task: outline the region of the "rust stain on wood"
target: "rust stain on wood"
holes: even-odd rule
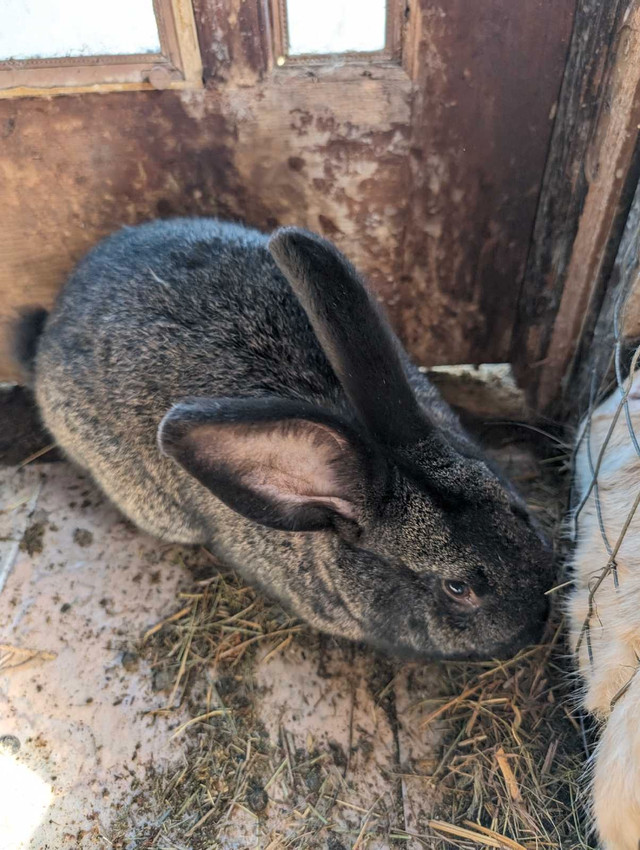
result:
[[[412,140],[412,191],[404,254],[404,280],[398,320],[411,350],[424,362],[455,362],[464,351],[469,362],[507,360],[519,291],[551,128],[550,114],[559,90],[572,17],[573,2],[553,4],[553,13],[536,3],[515,3],[505,0],[478,3],[467,0],[420,3],[418,78]]]
[[[21,304],[49,304],[76,260],[101,237],[121,225],[175,215],[213,215],[240,220],[264,229],[295,222],[327,235],[343,248],[369,278],[415,358],[424,363],[503,360],[509,349],[511,327],[550,130],[549,112],[559,87],[573,0],[560,0],[550,13],[535,0],[446,0],[412,4],[405,55],[407,69],[367,67],[360,75],[347,67],[272,70],[262,4],[251,0],[196,0],[194,5],[208,88],[192,92],[133,92],[0,102],[0,172],[4,222],[0,232],[0,319],[6,320]],[[15,376],[5,352],[0,354],[0,378]]]

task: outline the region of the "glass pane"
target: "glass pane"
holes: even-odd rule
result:
[[[160,46],[157,25],[153,9],[153,0],[52,0],[0,0],[0,60],[149,53],[160,53]]]
[[[289,49],[289,55],[316,54],[335,54],[351,52],[372,52],[384,49],[386,41],[386,0],[287,0],[287,14]]]

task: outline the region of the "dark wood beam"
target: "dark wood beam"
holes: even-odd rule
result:
[[[579,0],[571,42],[519,305],[514,336],[513,358],[518,376],[528,388],[531,403],[539,410],[555,409],[568,380],[580,341],[597,315],[612,268],[635,187],[638,128],[640,124],[640,0]]]

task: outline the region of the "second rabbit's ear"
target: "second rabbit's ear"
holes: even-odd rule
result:
[[[369,490],[373,458],[369,449],[345,424],[313,406],[281,399],[196,399],[175,405],[162,420],[158,434],[161,449],[234,511],[260,524],[285,531],[310,531],[335,527],[337,519],[354,524],[361,523]]]

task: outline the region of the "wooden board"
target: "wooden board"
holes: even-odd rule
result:
[[[566,388],[563,400],[565,410],[575,416],[582,416],[608,391],[615,374],[616,344],[620,376],[624,381],[630,368],[634,347],[640,343],[640,180],[635,193],[611,274],[606,283],[606,287],[598,313],[592,317],[592,328],[586,329],[580,342],[570,375],[571,381]]]
[[[172,215],[217,215],[269,229],[279,224],[299,223],[333,238],[369,277],[413,355],[423,364],[504,361],[509,353],[517,299],[569,37],[574,0],[558,0],[551,8],[534,0],[421,0],[409,7],[402,66],[348,65],[322,68],[274,67],[264,9],[259,0],[196,0],[195,9],[207,85],[204,91],[126,92],[0,102],[0,321],[6,322],[22,304],[50,304],[75,261],[101,237],[121,225]],[[0,380],[16,376],[4,344],[0,356]]]
[[[589,340],[612,268],[637,180],[639,164],[637,150],[640,121],[640,2],[636,0],[580,0],[559,105],[520,303],[514,343],[514,354],[521,379],[528,384],[532,403],[540,409],[550,409],[557,405],[572,373],[572,365],[580,340]]]

